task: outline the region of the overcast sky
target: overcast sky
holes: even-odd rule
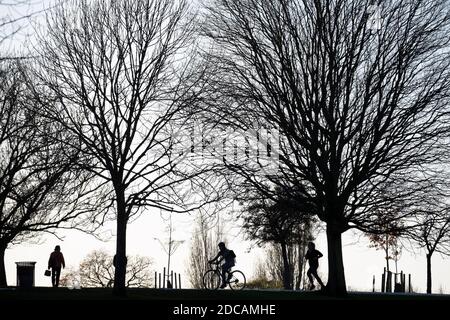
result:
[[[50,235],[43,235],[40,244],[24,243],[8,249],[6,253],[6,266],[9,285],[16,285],[16,270],[15,261],[36,261],[36,286],[50,286],[50,279],[44,276],[48,258],[55,245],[60,244],[68,267],[76,267],[86,254],[97,249],[104,249],[113,254],[115,249],[114,236],[107,242],[102,242],[82,232],[69,230],[58,232],[65,239],[61,241]],[[384,252],[369,248],[367,239],[351,231],[347,231],[343,236],[344,249],[344,261],[347,284],[350,290],[357,290],[368,291],[372,289],[372,276],[376,274],[376,289],[380,290],[381,274],[385,265]],[[155,269],[161,272],[163,267],[167,265],[167,256],[158,241],[154,240],[155,237],[163,240],[168,236],[165,232],[166,224],[160,215],[159,210],[149,209],[137,220],[130,224],[128,228],[127,251],[129,255],[139,255],[151,257],[154,261]],[[184,241],[172,258],[173,270],[182,274],[182,286],[187,287],[188,260],[193,224],[193,217],[187,214],[174,215],[175,239]],[[250,279],[253,273],[254,265],[263,255],[262,250],[254,247],[242,239],[242,233],[238,225],[227,225],[230,231],[227,236],[228,246],[237,253],[237,268],[243,271]],[[417,248],[415,253],[404,251],[399,263],[399,270],[412,274],[413,287],[422,292],[426,290],[426,266],[425,253]],[[441,288],[444,292],[450,293],[450,261],[435,253],[432,264],[433,280],[433,292],[439,292]],[[0,6],[1,16],[7,12],[13,16],[41,10],[48,5],[49,1],[34,0],[31,6],[23,6],[19,8],[4,7]],[[316,241],[317,247],[324,255],[320,262],[319,272],[326,278],[327,272],[327,253],[325,235],[321,233]],[[15,44],[33,35],[30,28],[21,31]],[[114,224],[105,227],[105,231],[114,230]],[[395,269],[394,262],[391,262],[391,269]]]
[[[50,286],[50,280],[44,274],[49,256],[55,245],[60,245],[65,256],[67,267],[77,267],[80,261],[90,252],[97,249],[104,249],[113,254],[115,249],[114,238],[107,242],[102,242],[82,232],[68,230],[59,233],[65,238],[61,241],[52,236],[43,236],[41,244],[20,244],[6,251],[6,259],[8,285],[15,285],[16,279],[15,261],[36,261],[36,286]],[[343,240],[344,246],[344,261],[347,284],[350,290],[368,291],[372,289],[372,276],[376,275],[376,290],[380,290],[381,276],[385,263],[383,252],[369,248],[367,238],[356,235],[353,231],[349,231],[344,234]],[[167,234],[165,230],[167,225],[161,216],[159,210],[147,210],[138,220],[128,226],[127,251],[128,255],[139,255],[151,257],[154,261],[154,267],[160,273],[167,264],[167,256],[160,244],[153,238],[167,239]],[[171,269],[175,272],[182,273],[182,287],[189,287],[187,279],[188,267],[188,259],[193,226],[193,216],[186,214],[174,215],[173,222],[175,230],[173,239],[184,241],[172,257]],[[264,258],[263,250],[256,248],[241,238],[242,233],[239,226],[233,226],[229,223],[227,227],[231,229],[227,234],[228,246],[237,253],[237,268],[242,270],[249,279],[253,274],[255,263],[260,259]],[[426,286],[426,260],[423,252],[418,250],[415,254],[404,251],[398,264],[399,270],[412,274],[413,287],[424,293]],[[450,293],[449,261],[436,254],[433,260],[433,291],[438,293],[441,287],[445,292]],[[319,272],[326,278],[327,274],[327,248],[324,234],[319,234],[317,241],[317,247],[324,255],[320,262]],[[394,264],[391,260],[390,267],[394,269]]]

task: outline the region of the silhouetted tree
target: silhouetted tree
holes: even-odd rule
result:
[[[432,294],[432,269],[431,267],[432,257],[434,253],[439,253],[445,255],[450,255],[450,207],[441,199],[435,198],[429,202],[425,199],[422,213],[417,215],[417,227],[408,231],[404,236],[414,241],[421,249],[425,250],[426,255],[427,273],[427,293]]]
[[[273,264],[268,261],[269,256],[264,256],[263,258],[258,260],[255,265],[255,270],[252,278],[246,283],[246,288],[265,289],[272,289],[276,288],[279,289],[283,288],[283,284],[282,277],[275,276],[275,277],[272,276],[270,271],[271,271],[269,267],[273,267]]]
[[[314,241],[316,235],[318,231],[317,225],[318,225],[314,218],[310,217],[310,219],[308,219],[301,224],[297,226],[297,230],[296,233],[300,235],[296,244],[295,243],[297,254],[297,260],[296,267],[297,273],[295,285],[296,290],[301,290],[301,285],[304,281],[306,262],[305,257],[308,245],[309,242]]]
[[[283,289],[292,289],[293,287],[294,276],[296,267],[295,263],[297,259],[297,254],[296,247],[291,244],[286,245],[284,251],[280,244],[275,243],[271,243],[266,249],[266,258],[265,265],[271,278],[283,284]],[[287,271],[290,273],[286,275]]]
[[[392,231],[395,230],[401,230],[402,228],[389,223],[383,224],[381,222],[377,233],[367,234],[370,242],[370,246],[383,251],[385,255],[386,265],[386,270],[390,272],[389,260],[395,259],[396,253],[398,249],[399,245],[400,231]],[[380,215],[380,219],[384,219],[384,215]]]
[[[219,216],[208,214],[202,210],[196,218],[196,220],[191,241],[189,260],[189,280],[193,288],[199,289],[203,289],[203,276],[206,271],[210,269],[208,262],[210,260],[217,254],[218,250],[217,246],[219,242],[226,242],[223,222]]]
[[[307,197],[316,204],[318,217],[325,222],[328,245],[328,293],[335,295],[346,293],[341,234],[352,227],[366,232],[377,229],[377,215],[370,209],[411,195],[422,177],[417,173],[427,166],[445,161],[445,154],[441,148],[448,134],[448,110],[450,79],[448,34],[449,30],[449,1],[443,0],[380,1],[377,12],[381,15],[380,27],[373,24],[372,1],[364,0],[341,1],[291,0],[213,0],[206,10],[203,28],[207,43],[213,48],[206,54],[205,63],[210,65],[212,98],[219,101],[215,109],[212,101],[209,107],[210,113],[237,126],[247,127],[259,119],[280,130],[280,175],[293,185],[306,184]],[[392,186],[406,186],[388,198],[379,198],[380,190]]]
[[[82,287],[112,287],[114,280],[114,275],[113,256],[104,250],[95,250],[87,255],[80,264],[78,270],[74,270],[63,277],[61,281],[62,285],[66,286],[75,281],[78,281]],[[151,287],[152,283],[152,260],[146,257],[138,256],[133,256],[128,259],[126,277],[126,287]]]
[[[42,231],[52,233],[57,228],[88,228],[93,231],[95,219],[87,226],[83,221],[84,213],[93,211],[95,204],[85,200],[89,200],[90,187],[86,186],[90,176],[75,166],[78,156],[78,149],[69,149],[57,140],[70,139],[75,143],[77,139],[63,130],[58,124],[52,123],[43,118],[33,104],[32,96],[27,88],[27,79],[24,69],[19,64],[5,61],[0,64],[0,288],[7,285],[4,261],[4,254],[8,246],[36,239]]]
[[[18,8],[24,5],[25,1],[18,0],[6,1],[0,0],[0,61],[9,60],[14,59],[19,57],[13,56],[10,51],[9,45],[13,38],[19,31],[23,29],[23,21],[24,21],[31,16],[29,14],[25,15],[20,15],[14,14]]]
[[[305,226],[309,224],[311,208],[306,201],[303,203],[294,201],[301,201],[301,196],[296,196],[294,190],[286,188],[276,187],[274,198],[266,198],[266,196],[256,196],[247,202],[248,204],[245,208],[242,217],[244,222],[243,227],[250,239],[255,240],[259,243],[271,243],[279,245],[281,250],[282,266],[282,277],[284,289],[293,289],[293,278],[296,261],[294,261],[295,244],[303,240],[302,234],[310,230],[302,230]],[[274,263],[273,258],[270,262]]]
[[[195,101],[196,96],[191,89],[196,83],[196,78],[190,76],[189,53],[186,47],[192,39],[192,25],[186,1],[164,0],[121,0],[117,1],[97,0],[93,1],[79,0],[69,2],[61,1],[48,17],[47,31],[40,39],[38,74],[50,98],[41,103],[50,105],[53,111],[51,119],[62,124],[82,140],[81,150],[85,156],[95,161],[95,165],[86,168],[110,185],[111,192],[103,208],[114,212],[117,225],[116,253],[117,263],[115,274],[114,293],[121,295],[125,294],[126,262],[126,231],[128,221],[145,205],[173,212],[183,212],[187,206],[182,206],[192,190],[199,170],[192,170],[174,151],[177,130],[189,121],[189,115],[184,111]]]

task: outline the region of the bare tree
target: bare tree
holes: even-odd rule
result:
[[[13,38],[22,28],[22,21],[30,16],[12,16],[11,14],[13,9],[22,4],[22,1],[6,1],[0,0],[0,12],[1,10],[0,19],[0,61],[6,60],[11,58],[7,53],[7,48],[5,48],[5,43]]]
[[[193,288],[200,289],[204,289],[203,280],[203,276],[210,267],[208,261],[214,257],[217,253],[217,246],[219,242],[226,242],[226,241],[223,223],[219,215],[209,215],[202,209],[196,217],[196,224],[193,231],[193,235],[191,241],[191,245],[189,259],[189,280]]]
[[[64,272],[61,276],[59,284],[60,287],[77,287],[78,283],[81,286],[79,279],[80,279],[79,275],[78,270],[72,267],[64,268]]]
[[[69,2],[61,1],[48,17],[48,28],[41,38],[39,75],[50,98],[42,103],[51,105],[53,120],[63,124],[82,140],[81,150],[86,157],[95,160],[95,165],[87,168],[108,184],[111,190],[102,211],[114,213],[117,225],[116,255],[117,259],[114,288],[115,294],[125,294],[126,248],[126,230],[128,221],[139,212],[142,207],[149,206],[172,212],[184,212],[188,206],[185,201],[195,190],[194,182],[199,170],[180,160],[181,156],[173,151],[177,141],[176,132],[190,121],[190,114],[185,112],[196,99],[195,87],[197,76],[191,76],[190,55],[186,48],[190,41],[193,28],[186,1],[164,0],[122,0],[116,1],[98,0],[92,1],[79,0]],[[191,209],[198,207],[192,202]]]
[[[386,265],[386,270],[390,272],[389,260],[393,260],[396,259],[396,252],[398,252],[400,242],[400,238],[401,234],[399,230],[403,229],[397,224],[401,223],[398,221],[392,222],[391,219],[385,219],[390,214],[380,214],[380,218],[383,222],[384,219],[390,221],[386,223],[381,222],[378,229],[376,233],[368,234],[368,236],[370,243],[370,247],[376,248],[378,250],[383,250],[385,255]]]
[[[380,28],[373,26],[372,2],[365,0],[339,1],[294,0],[290,1],[236,0],[213,0],[206,10],[204,25],[204,34],[214,48],[206,54],[205,62],[211,67],[211,85],[221,102],[211,113],[240,126],[250,126],[249,122],[260,120],[280,129],[280,181],[287,181],[294,185],[305,184],[308,198],[316,204],[318,217],[325,222],[328,242],[328,292],[334,295],[346,293],[341,236],[347,229],[354,228],[367,232],[376,229],[378,218],[372,209],[412,195],[420,186],[422,169],[446,160],[441,148],[448,134],[448,107],[450,89],[449,28],[449,1],[443,0],[381,1],[378,7],[381,17]],[[391,193],[392,197],[380,197],[381,190],[387,187],[395,189],[399,186],[408,186]]]
[[[450,255],[450,209],[443,199],[435,199],[432,201],[424,201],[424,208],[422,214],[416,216],[418,222],[416,228],[409,230],[404,236],[414,241],[420,249],[424,249],[426,254],[427,274],[427,293],[432,294],[432,269],[431,267],[432,257],[434,253],[439,253],[445,255]]]
[[[295,243],[297,253],[296,272],[296,276],[295,287],[296,291],[301,289],[301,284],[304,283],[306,263],[305,257],[308,245],[309,242],[314,241],[318,229],[317,226],[317,221],[315,221],[313,217],[305,221],[297,227],[296,233],[299,234],[296,245]]]
[[[312,233],[311,227],[308,223],[297,226],[300,230],[296,231],[299,236],[297,236],[298,242],[286,246],[287,258],[289,265],[290,277],[292,280],[292,289],[295,285],[295,290],[300,290],[305,277],[305,254],[308,242],[314,240]],[[265,255],[256,265],[256,280],[267,280],[267,285],[273,285],[274,288],[281,287],[285,287],[284,282],[285,259],[283,259],[283,254],[280,246],[275,243],[269,243],[265,248]]]
[[[54,138],[71,139],[75,142],[77,138],[64,131],[61,127],[42,118],[33,105],[32,97],[26,85],[27,78],[22,67],[16,63],[3,61],[0,65],[0,226],[0,288],[7,285],[4,261],[4,254],[8,246],[35,239],[43,232],[53,233],[56,228],[88,228],[93,231],[95,219],[89,227],[83,221],[84,213],[91,212],[93,203],[81,201],[89,199],[90,187],[87,187],[88,175],[75,166],[78,155],[78,149],[69,149]]]
[[[24,46],[21,46],[23,39],[27,35],[27,30],[31,29],[30,19],[40,14],[46,10],[36,10],[36,6],[37,2],[28,0],[0,0],[0,61],[11,60],[18,60],[31,58],[30,57],[29,53],[23,51]]]
[[[168,219],[163,218],[167,224],[165,231],[168,237],[164,239],[155,238],[160,244],[167,255],[167,269],[165,269],[165,273],[163,276],[163,282],[167,284],[167,288],[173,287],[171,276],[171,261],[172,257],[175,253],[179,247],[185,240],[174,239],[173,236],[175,229],[172,220],[172,215],[170,212]]]
[[[243,226],[250,240],[256,240],[258,244],[267,243],[272,243],[279,246],[281,250],[280,254],[282,267],[281,278],[285,289],[293,289],[294,285],[294,273],[297,260],[296,244],[303,240],[303,233],[309,232],[309,230],[302,230],[306,225],[310,226],[310,218],[311,207],[306,200],[300,203],[302,196],[295,195],[296,191],[291,189],[276,187],[276,196],[272,199],[261,196],[249,199],[242,215],[244,223]],[[273,262],[273,258],[268,260]]]
[[[65,275],[61,281],[64,285],[67,285],[78,278],[82,287],[112,287],[114,280],[114,275],[113,256],[103,250],[95,250],[87,255],[80,264],[78,271],[74,270]],[[146,257],[137,256],[133,256],[128,259],[126,278],[126,287],[151,287],[152,273],[152,260]]]
[[[297,256],[296,246],[291,245],[286,245],[284,249],[280,244],[272,243],[266,250],[266,258],[265,265],[267,269],[271,279],[282,283],[284,289],[292,289],[293,285],[295,269],[295,263]]]
[[[283,288],[283,280],[281,274],[279,276],[277,271],[275,277],[272,274],[274,269],[277,267],[274,263],[274,261],[269,261],[270,254],[267,254],[270,252],[266,252],[267,255],[262,258],[258,259],[255,265],[255,270],[253,276],[250,281],[247,282],[246,286],[247,288],[268,289],[279,289]],[[276,262],[281,261],[278,254]],[[282,271],[282,265],[281,268]]]

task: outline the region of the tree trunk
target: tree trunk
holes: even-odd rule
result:
[[[127,222],[125,202],[125,197],[124,192],[116,192],[117,198],[117,225],[116,248],[116,253],[114,261],[115,267],[114,289],[113,290],[114,295],[121,296],[126,296],[126,266],[127,262],[126,253],[126,236]]]
[[[333,223],[327,223],[326,232],[327,236],[328,258],[328,282],[326,286],[326,293],[333,296],[342,296],[347,294],[343,261],[342,250],[342,242],[341,238],[342,234],[341,230]]]
[[[387,272],[392,271],[389,268],[389,236],[387,233],[386,238],[386,245],[385,243],[386,247],[384,249],[384,254],[386,255],[385,259],[386,257],[386,270]]]
[[[304,254],[305,256],[304,249],[304,240],[303,242],[304,237],[301,238],[303,238],[298,244],[298,255],[297,259],[298,267],[298,277],[296,283],[295,289],[298,290],[300,290],[302,279],[304,264],[303,266],[304,258]]]
[[[432,278],[431,265],[431,261],[432,253],[428,253],[426,256],[427,262],[427,294],[431,294],[432,292]]]
[[[4,245],[0,245],[0,288],[8,287],[7,286],[7,280],[6,275],[5,262],[4,260],[5,256],[6,246]]]
[[[282,254],[283,264],[283,283],[284,289],[290,290],[292,287],[290,276],[291,274],[290,269],[290,265],[287,252],[287,247],[286,243],[281,243]]]
[[[389,250],[388,239],[386,239],[386,247],[384,248],[385,254],[386,264],[387,270],[385,271],[389,272],[390,271],[389,260]]]

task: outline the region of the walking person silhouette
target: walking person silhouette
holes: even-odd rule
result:
[[[313,276],[315,277],[317,281],[320,285],[323,290],[324,286],[324,285],[322,281],[317,273],[317,270],[319,266],[319,262],[318,259],[324,256],[323,255],[320,251],[319,251],[315,249],[315,245],[313,242],[309,242],[308,245],[308,250],[306,254],[305,259],[308,260],[309,264],[309,268],[307,272],[307,275],[309,279],[310,283],[310,290],[313,290],[315,288]]]
[[[51,274],[52,287],[58,287],[59,285],[60,276],[61,272],[61,268],[65,268],[65,261],[59,245],[57,245],[54,250],[55,251],[51,253],[48,263],[48,269],[51,269],[52,273]]]

